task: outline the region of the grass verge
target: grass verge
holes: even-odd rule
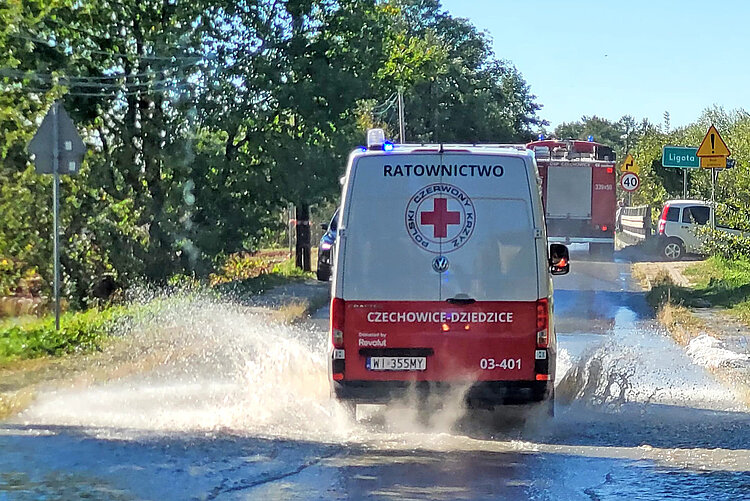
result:
[[[652,306],[657,307],[667,303],[686,307],[696,307],[700,308],[711,307],[723,308],[744,323],[750,325],[750,260],[736,260],[730,261],[717,257],[713,257],[687,268],[684,273],[694,283],[689,287],[675,285],[666,274],[658,277],[652,281],[652,287],[647,297]]]
[[[111,334],[118,322],[132,316],[146,313],[159,305],[139,306],[118,306],[101,309],[94,309],[83,312],[69,312],[61,315],[60,330],[55,329],[53,316],[38,318],[30,316],[0,320],[0,368],[14,362],[44,357],[55,357],[76,352],[83,353],[102,349],[102,345]],[[313,279],[314,273],[302,271],[294,266],[294,260],[288,259],[273,265],[256,276],[248,278],[219,283],[210,289],[212,293],[240,301],[250,296],[257,295],[280,285]],[[322,306],[315,298],[309,300],[305,299],[291,303],[279,319],[289,322],[297,321],[314,308]],[[188,290],[194,286],[199,290],[207,285],[184,277],[175,281],[176,290]]]
[[[44,318],[20,322],[4,321],[0,326],[0,367],[14,361],[49,356],[58,356],[75,352],[84,352],[100,349],[103,342],[118,320],[130,313],[126,307],[114,307],[103,310],[91,310],[84,312],[67,313],[61,316],[61,328],[56,331],[54,317],[50,316]]]
[[[242,299],[248,296],[263,293],[275,287],[290,283],[314,279],[316,275],[312,272],[305,272],[296,267],[293,259],[289,259],[275,265],[267,272],[248,278],[220,283],[213,286],[213,290],[222,295],[227,295],[235,299]]]

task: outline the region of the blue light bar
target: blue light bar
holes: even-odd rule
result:
[[[587,138],[588,143],[589,142],[593,142],[594,140],[594,139],[593,135],[589,135]]]
[[[383,143],[383,150],[386,151],[392,151],[394,148],[394,144],[390,142],[387,141]]]
[[[538,136],[538,140],[541,141],[543,141],[545,138],[544,134],[541,134],[541,132]]]

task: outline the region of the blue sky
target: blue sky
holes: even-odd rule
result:
[[[686,0],[680,1],[577,1],[442,0],[443,8],[456,17],[466,18],[492,38],[495,52],[499,58],[510,60],[521,72],[543,108],[539,115],[551,123],[551,128],[562,122],[579,120],[582,115],[594,115],[615,120],[626,114],[662,124],[664,111],[670,112],[672,128],[696,121],[703,109],[716,104],[730,110],[738,108],[750,109],[750,2],[725,0],[703,1]]]

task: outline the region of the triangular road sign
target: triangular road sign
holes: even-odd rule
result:
[[[75,174],[80,167],[82,159],[86,152],[86,147],[81,138],[74,123],[62,105],[55,102],[45,117],[36,133],[28,145],[29,152],[35,155],[34,161],[38,173],[52,174],[53,170],[54,149],[58,151],[58,173],[63,174]],[[54,136],[55,121],[57,121],[57,144]]]
[[[731,155],[730,151],[717,130],[714,125],[711,125],[707,133],[697,151],[696,156],[701,157],[713,157],[711,156],[727,157]]]
[[[625,173],[626,172],[631,172],[637,174],[639,173],[639,167],[636,163],[632,155],[628,154],[625,159],[621,167],[621,172]]]

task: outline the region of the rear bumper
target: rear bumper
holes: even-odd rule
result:
[[[608,237],[604,238],[586,237],[549,237],[548,241],[552,243],[560,243],[564,244],[577,243],[614,243],[614,238],[610,238]]]
[[[332,381],[332,391],[337,399],[352,401],[359,403],[384,404],[395,399],[413,396],[417,398],[423,398],[434,395],[445,395],[456,389],[463,388],[459,384],[425,381],[408,382],[404,381],[378,381],[347,380],[343,381]],[[464,395],[464,403],[469,407],[482,408],[493,407],[499,405],[512,405],[539,402],[551,397],[554,386],[554,381],[482,381],[472,383]]]

